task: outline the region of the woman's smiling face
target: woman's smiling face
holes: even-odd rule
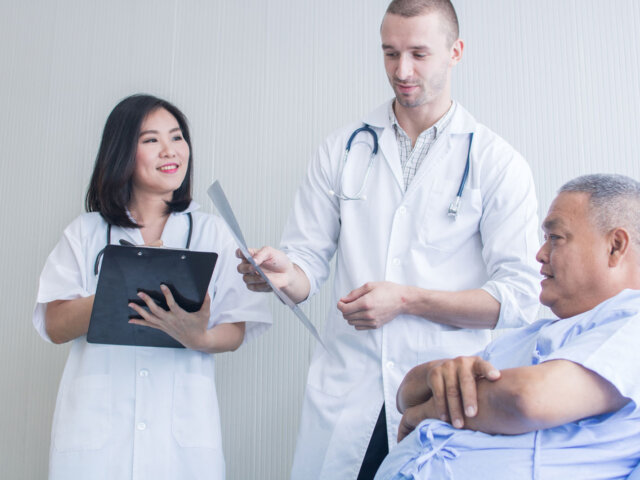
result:
[[[187,171],[190,153],[189,146],[184,138],[177,119],[164,108],[158,108],[148,114],[142,123],[138,139],[135,169],[133,175],[133,194],[140,193],[161,195],[165,200],[170,201],[174,192],[183,183]]]

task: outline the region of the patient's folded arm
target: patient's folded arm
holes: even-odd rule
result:
[[[477,379],[478,413],[473,417],[464,417],[464,428],[492,434],[518,434],[557,426],[589,417],[615,411],[623,407],[628,401],[611,383],[592,371],[576,363],[566,360],[553,360],[538,365],[501,370],[501,379],[492,382],[482,379]]]

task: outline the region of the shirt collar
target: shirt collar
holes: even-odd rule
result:
[[[459,103],[455,102],[456,106],[455,111],[452,111],[452,116],[450,124],[448,128],[449,134],[453,135],[458,134],[466,134],[475,131],[477,125],[474,117]],[[390,99],[380,106],[363,117],[362,121],[366,124],[374,128],[378,128],[383,129],[392,128],[392,125],[389,114],[389,109],[394,99]]]
[[[433,131],[433,138],[437,138],[449,125],[457,106],[457,102],[452,101],[450,108],[445,113],[434,125],[419,134],[421,136],[426,132]],[[405,130],[400,125],[393,109],[394,100],[388,104],[388,112],[389,120],[396,133],[402,132],[406,136]]]

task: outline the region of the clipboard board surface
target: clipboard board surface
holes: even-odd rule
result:
[[[144,303],[137,295],[138,291],[143,291],[151,297],[164,309],[168,308],[159,284],[165,284],[171,291],[179,306],[190,313],[200,309],[205,298],[218,255],[213,252],[202,252],[178,249],[109,245],[105,249],[87,336],[88,343],[114,344],[118,345],[184,348],[182,344],[165,333],[157,329],[128,323],[129,319],[136,317],[141,318],[127,305],[132,302],[145,307]]]

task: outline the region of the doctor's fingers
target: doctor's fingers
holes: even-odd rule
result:
[[[134,303],[129,303],[129,307],[135,311],[143,319],[137,319],[133,318],[129,320],[129,323],[140,325],[147,326],[159,329],[162,322],[158,317],[149,311],[138,305]]]
[[[246,285],[249,290],[255,292],[271,292],[272,290],[270,286],[265,282],[264,281],[261,283],[257,283],[251,284],[247,283]]]
[[[162,284],[161,283],[160,287],[165,297],[166,302],[169,310],[175,313],[184,310],[176,303],[171,291],[166,285]]]
[[[249,261],[247,259],[240,248],[237,248],[235,252],[235,256],[240,259],[242,260],[241,264],[250,265]],[[249,253],[252,257],[260,250],[254,248],[249,248],[247,249]]]
[[[376,284],[372,282],[369,282],[353,290],[343,297],[341,298],[339,303],[346,305],[360,298],[373,290],[376,286]]]
[[[210,315],[211,299],[211,298],[208,292],[207,292],[205,296],[205,298],[201,307],[199,311],[199,313],[206,314],[208,319]]]
[[[150,313],[155,317],[161,320],[165,319],[170,313],[159,306],[150,296],[143,292],[138,292],[138,297],[144,301],[148,308]],[[166,297],[165,288],[167,292],[169,290],[165,285],[163,290],[161,285],[161,289],[165,295],[165,299]],[[173,299],[172,295],[171,297],[172,301]]]
[[[347,323],[352,326],[358,330],[375,329],[382,327],[385,323],[377,319],[368,319],[359,318],[351,320],[347,320]]]
[[[371,324],[365,323],[366,324],[351,325],[357,330],[374,330],[380,328],[380,326],[375,324]]]
[[[247,287],[250,291],[261,292],[267,292],[271,291],[271,287],[268,284],[259,274],[255,273],[247,273],[242,275],[243,280]]]

